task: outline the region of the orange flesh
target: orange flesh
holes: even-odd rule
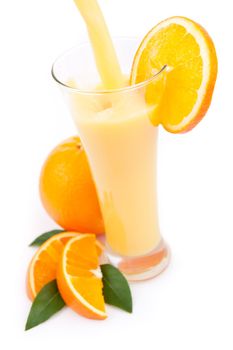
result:
[[[82,315],[89,318],[102,319],[106,318],[106,315],[100,315],[93,310],[92,307],[102,312],[105,312],[105,306],[102,291],[103,286],[101,277],[96,277],[94,270],[98,269],[99,265],[98,257],[100,249],[98,245],[96,245],[96,240],[95,235],[89,234],[83,235],[82,239],[73,239],[67,244],[69,244],[64,251],[58,268],[57,279],[59,290],[66,304],[72,308],[73,310]],[[72,288],[76,291],[75,293]]]
[[[179,124],[183,118],[190,113],[197,99],[197,91],[201,85],[202,77],[202,68],[203,64],[200,55],[199,46],[191,34],[187,34],[185,28],[177,24],[171,24],[169,30],[167,27],[154,34],[148,44],[147,49],[143,52],[140,60],[140,64],[137,75],[137,81],[148,79],[152,74],[153,70],[159,71],[166,64],[170,70],[170,71],[167,77],[167,82],[160,114],[163,116],[168,116],[171,124]],[[144,72],[145,68],[144,64],[151,68]],[[194,51],[195,53],[195,59],[193,59]]]
[[[105,310],[104,300],[102,294],[98,293],[102,290],[103,287],[101,279],[98,278],[94,276],[91,277],[73,277],[72,276],[71,281],[74,287],[83,298],[88,301],[91,305],[100,310]]]
[[[35,288],[36,294],[38,293],[43,286],[54,279],[56,275],[57,265],[59,258],[64,247],[64,245],[59,241],[54,241],[51,245],[46,251],[42,251],[39,258],[35,263],[34,270],[35,284]]]
[[[65,244],[72,238],[81,234],[73,232],[69,232],[64,233],[58,234],[51,238],[43,244],[41,246],[36,253],[33,258],[29,266],[27,277],[27,292],[30,299],[33,300],[42,287],[52,280],[56,279],[57,273],[57,269]],[[72,258],[72,254],[74,254],[74,259],[79,261],[79,265],[74,266],[72,260],[70,265],[67,266],[68,270],[71,275],[88,276],[94,275],[86,269],[87,262],[85,258],[85,253],[78,253],[71,252],[70,258]],[[103,248],[100,243],[96,241],[96,247],[92,248],[92,255],[97,254],[97,263],[98,261],[98,256],[100,256],[102,252]],[[96,268],[96,257],[94,260],[88,261],[90,268]],[[82,242],[82,249],[86,250],[88,248],[86,244]],[[85,270],[80,267],[84,266]]]
[[[168,131],[175,132],[182,132],[190,130],[204,115],[207,110],[210,103],[217,74],[217,58],[213,43],[207,32],[198,24],[186,18],[180,17],[175,17],[165,20],[156,26],[146,35],[135,56],[131,78],[131,83],[138,83],[151,77],[165,65],[167,65],[167,73],[166,84],[159,110],[160,121]],[[202,102],[193,118],[187,121],[187,125],[182,125],[179,131],[179,125],[184,119],[189,116],[196,104],[199,90],[204,79],[204,64],[206,65],[208,73],[208,79],[205,84],[205,90],[202,96]],[[202,44],[202,53],[200,47],[200,41]],[[192,31],[190,33],[187,28]]]

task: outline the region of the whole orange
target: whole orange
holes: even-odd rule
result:
[[[95,187],[85,152],[81,143],[79,137],[71,137],[60,144],[49,154],[42,168],[40,179],[40,194],[43,205],[47,212],[55,221],[58,224],[66,230],[87,233],[92,233],[99,234],[104,232],[104,226],[99,204]]]

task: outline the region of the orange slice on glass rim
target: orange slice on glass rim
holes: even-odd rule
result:
[[[188,18],[182,17],[171,17],[161,22],[152,29],[145,37],[141,43],[135,55],[131,73],[130,83],[133,84],[147,80],[166,65],[166,82],[158,112],[159,116],[159,121],[167,131],[174,133],[182,133],[191,130],[203,117],[207,111],[210,105],[217,75],[217,58],[215,48],[212,40],[203,27]],[[153,124],[158,124],[156,116]],[[154,96],[150,96],[151,101]]]
[[[102,274],[99,265],[97,240],[94,234],[83,234],[70,239],[67,243],[63,251],[57,271],[57,283],[59,291],[66,304],[76,312],[85,317],[93,319],[105,319],[107,316],[105,309],[104,297],[102,291],[103,287],[102,278]]]

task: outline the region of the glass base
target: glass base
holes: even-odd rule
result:
[[[165,270],[169,263],[170,259],[170,250],[164,241],[161,241],[159,245],[154,250],[147,254],[143,256],[133,257],[126,257],[117,255],[106,245],[106,252],[109,258],[104,261],[110,263],[117,267],[120,271],[124,274],[128,281],[140,281],[150,279],[155,277]]]

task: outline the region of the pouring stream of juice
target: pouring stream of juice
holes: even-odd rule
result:
[[[114,47],[106,24],[104,18],[104,17],[96,0],[74,0],[74,1],[82,16],[86,24],[88,32],[95,58],[97,68],[99,72],[104,88],[109,89],[113,89],[120,88],[124,86],[124,80]]]

